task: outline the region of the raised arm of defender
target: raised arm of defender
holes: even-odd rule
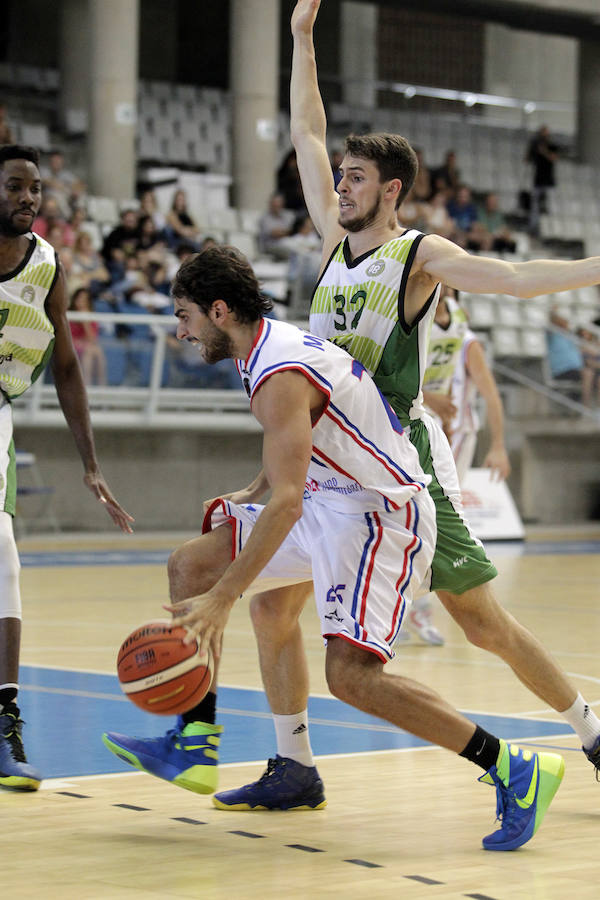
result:
[[[527,299],[546,294],[600,284],[600,256],[574,261],[545,260],[533,260],[525,262],[512,262],[472,255],[446,239],[435,235],[429,235],[420,243],[412,273],[422,273],[429,276],[434,282],[442,282],[456,289],[476,293],[499,293]]]
[[[307,208],[315,227],[324,240],[323,257],[328,258],[335,245],[343,236],[345,232],[338,224],[338,198],[334,188],[333,177],[326,144],[326,118],[318,83],[313,37],[313,28],[321,0],[298,0],[291,19],[291,27],[293,38],[293,51],[290,89],[291,137],[296,153]]]

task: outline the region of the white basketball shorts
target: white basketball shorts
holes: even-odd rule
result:
[[[250,594],[289,584],[313,580],[315,600],[324,638],[337,636],[374,653],[385,663],[395,655],[392,646],[398,635],[408,606],[420,592],[420,583],[429,581],[429,570],[436,540],[435,507],[427,491],[422,491],[400,510],[395,512],[340,513],[310,499],[304,501],[303,514],[265,568],[245,593]],[[264,507],[257,505],[238,505],[220,499],[209,512],[203,530],[208,531],[228,521],[232,524],[232,559],[245,545],[253,527]]]

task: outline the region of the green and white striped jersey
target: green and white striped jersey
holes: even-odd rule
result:
[[[445,297],[444,301],[447,307],[450,318],[448,325],[444,327],[434,322],[431,332],[427,364],[423,385],[425,389],[437,393],[449,394],[453,377],[468,329],[468,321],[464,311],[455,300],[450,297]]]
[[[423,234],[415,230],[409,231],[352,260],[346,237],[336,248],[325,268],[313,293],[310,315],[310,331],[344,348],[365,367],[394,409],[403,425],[423,415],[422,382],[426,367],[430,332],[439,295],[439,286],[434,291],[415,322],[409,326],[404,315],[405,290],[413,261]]]
[[[32,234],[30,248],[17,270],[0,277],[0,390],[10,399],[18,397],[39,377],[51,356],[55,337],[54,328],[46,313],[45,303],[58,275],[57,257],[53,247],[37,235]]]

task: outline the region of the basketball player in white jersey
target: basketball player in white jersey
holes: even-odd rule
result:
[[[435,510],[416,451],[398,419],[362,366],[342,349],[286,323],[263,318],[267,306],[248,261],[234,248],[214,247],[199,254],[181,266],[173,286],[178,339],[198,344],[207,363],[234,357],[254,413],[263,429],[263,481],[272,493],[265,506],[238,503],[234,497],[215,501],[207,512],[203,535],[176,550],[169,565],[174,624],[186,625],[218,659],[230,609],[243,592],[312,581],[326,649],[326,674],[330,691],[344,701],[472,760],[486,771],[480,779],[497,787],[505,813],[502,827],[482,840],[488,850],[513,850],[532,838],[561,781],[564,765],[561,756],[520,750],[475,726],[427,687],[384,671],[407,607],[424,577],[435,547]],[[221,809],[322,808],[326,803],[318,770],[277,754],[258,783],[215,796],[215,804]],[[193,758],[194,732],[179,727],[156,739],[138,739],[116,734],[105,735],[106,746],[125,760],[165,779],[194,790],[196,773],[181,771]]]
[[[15,145],[0,147],[0,786],[17,790],[37,790],[42,776],[27,762],[22,739],[22,721],[17,703],[21,624],[21,600],[19,586],[19,559],[13,531],[16,491],[16,472],[11,401],[22,394],[42,373],[50,360],[59,400],[84,466],[84,482],[123,531],[130,532],[132,519],[114,499],[101,473],[97,462],[84,384],[66,316],[67,302],[64,277],[55,250],[30,230],[41,203],[41,183],[36,149]]]
[[[498,293],[527,298],[600,283],[600,257],[573,261],[539,260],[517,263],[471,255],[443,237],[404,230],[398,225],[397,208],[412,186],[417,169],[417,158],[405,138],[390,134],[349,136],[340,172],[341,179],[334,190],[326,143],[326,118],[318,84],[312,32],[321,0],[297,0],[292,17],[291,133],[309,214],[323,240],[322,271],[312,299],[310,330],[341,345],[363,364],[394,409],[418,451],[422,467],[432,479],[428,487],[436,506],[437,537],[430,586],[473,644],[499,655],[531,691],[563,716],[579,736],[587,758],[600,771],[600,720],[555,660],[539,641],[499,604],[490,584],[497,572],[463,518],[460,488],[452,454],[442,430],[423,409],[421,385],[431,323],[441,284],[473,293]],[[282,589],[253,597],[251,611],[259,645],[262,676],[274,716],[278,751],[309,766],[312,759],[307,722],[308,679],[299,677],[303,648],[298,618],[307,596],[299,589]],[[243,787],[236,798],[243,803]]]

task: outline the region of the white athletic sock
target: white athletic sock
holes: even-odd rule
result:
[[[277,752],[280,756],[290,758],[306,766],[314,766],[314,762],[308,728],[308,715],[306,709],[294,715],[273,715],[274,726],[276,733]]]
[[[576,700],[568,709],[561,713],[563,717],[571,726],[575,730],[582,742],[584,748],[589,751],[600,734],[600,720],[586,702],[580,693],[578,693]]]

